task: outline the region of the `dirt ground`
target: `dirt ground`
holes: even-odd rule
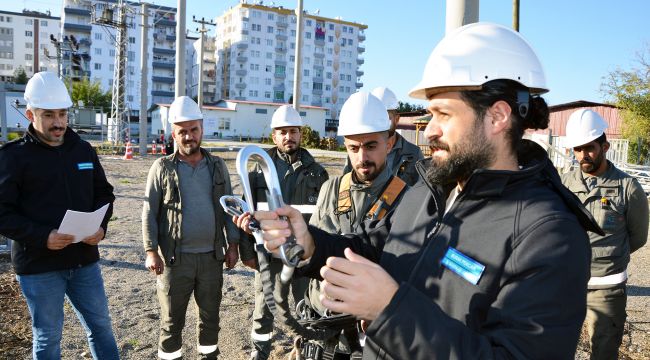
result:
[[[125,161],[115,156],[101,156],[101,161],[112,184],[117,198],[107,237],[100,245],[102,269],[115,333],[122,359],[156,359],[159,318],[159,309],[155,294],[155,276],[145,270],[141,238],[141,214],[143,194],[148,170],[155,158],[151,156]],[[225,272],[221,310],[221,330],[219,344],[223,359],[246,359],[250,349],[249,341],[250,323],[253,306],[253,272],[239,264],[236,268]],[[622,359],[650,359],[650,275],[650,245],[634,254],[629,270],[628,322],[622,349]],[[0,258],[0,359],[27,359],[31,357],[31,325],[25,303],[6,256]],[[90,359],[85,335],[70,306],[65,305],[66,315],[62,346],[62,359]],[[184,335],[184,353],[192,359],[196,353],[196,305],[190,304]],[[225,158],[231,175],[234,193],[242,194],[234,168],[235,151],[222,151],[217,154]],[[343,166],[343,159],[332,157],[317,157],[331,175],[339,175]],[[274,358],[283,358],[290,348],[290,340],[285,336],[276,332]],[[588,359],[584,340],[578,348],[576,359]]]

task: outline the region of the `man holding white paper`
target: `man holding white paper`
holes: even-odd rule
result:
[[[84,141],[67,126],[68,108],[73,104],[64,85],[53,73],[43,72],[34,75],[26,85],[27,116],[31,123],[24,136],[0,148],[0,234],[12,239],[12,262],[32,317],[34,359],[57,359],[61,356],[60,344],[64,317],[63,304],[66,296],[74,309],[86,331],[93,359],[118,359],[119,355],[112,329],[101,273],[98,263],[99,255],[97,244],[104,238],[114,199],[113,188],[108,182],[97,155],[88,142]],[[77,242],[74,235],[57,231],[67,210],[92,212],[107,204],[108,208],[94,232]]]

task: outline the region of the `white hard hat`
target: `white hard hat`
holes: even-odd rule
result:
[[[24,97],[29,107],[40,109],[66,109],[72,106],[72,102],[67,89],[62,81],[53,72],[40,72],[35,74],[28,82],[25,89]]]
[[[203,120],[203,115],[197,103],[188,96],[180,96],[174,100],[170,107],[168,118],[168,121],[172,124],[188,121],[199,120]]]
[[[298,112],[292,106],[288,105],[282,105],[274,112],[272,117],[271,124],[271,128],[292,127],[302,127],[303,123],[301,118]]]
[[[527,87],[532,94],[540,94],[548,91],[542,66],[535,52],[526,40],[517,32],[504,26],[490,23],[473,23],[459,28],[445,36],[432,52],[425,66],[423,76],[419,84],[408,93],[412,98],[427,99],[437,93],[449,91],[470,90],[479,90],[481,85],[489,81],[500,79],[507,79],[515,81]]]
[[[397,97],[394,92],[389,89],[385,87],[377,87],[371,91],[372,96],[373,95],[382,101],[387,110],[393,110],[398,109],[399,105]]]
[[[566,130],[565,147],[572,148],[587,144],[603,135],[608,126],[604,119],[596,112],[588,109],[581,109],[572,113],[570,116],[566,126]]]
[[[365,91],[360,91],[352,94],[344,104],[341,110],[339,119],[338,136],[345,136],[372,133],[384,131],[388,131],[391,125],[386,108],[380,99]]]

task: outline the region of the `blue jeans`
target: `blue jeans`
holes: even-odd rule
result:
[[[60,343],[62,334],[64,315],[64,298],[68,299],[86,332],[91,352],[94,359],[120,359],[115,339],[113,334],[103,282],[99,266],[96,262],[79,268],[28,275],[16,275],[25,296],[32,320],[33,344],[33,358],[41,360],[60,359],[61,355]]]

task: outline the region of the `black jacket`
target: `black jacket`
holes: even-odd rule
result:
[[[342,255],[345,246],[380,264],[399,283],[399,289],[385,309],[367,330],[364,359],[505,359],[510,358],[573,359],[586,307],[587,282],[589,278],[590,250],[586,229],[600,231],[586,211],[560,182],[559,176],[541,147],[527,143],[526,158],[519,156],[524,168],[517,172],[480,170],[474,172],[448,212],[443,214],[446,199],[452,187],[437,187],[422,180],[408,191],[396,209],[374,228],[361,234],[343,237],[326,234],[318,229],[310,228],[316,244],[316,250],[309,265],[300,270],[314,278],[329,255]],[[485,267],[476,285],[441,263],[451,247]],[[424,165],[418,163],[420,174],[424,178]]]
[[[112,204],[114,200],[113,188],[108,182],[97,155],[89,143],[80,139],[78,135],[69,128],[65,132],[63,145],[55,147],[49,146],[38,139],[31,124],[25,136],[0,148],[0,234],[12,239],[12,263],[17,274],[34,274],[86,265],[95,262],[99,259],[98,248],[81,242],[69,245],[63,249],[55,251],[47,249],[47,239],[51,231],[58,228],[67,209],[86,212],[95,210],[108,203],[111,204],[101,226],[105,229],[112,212]]]

